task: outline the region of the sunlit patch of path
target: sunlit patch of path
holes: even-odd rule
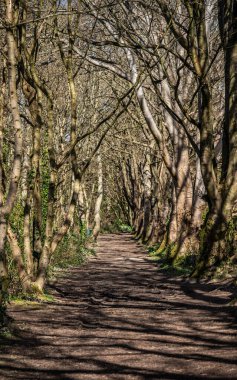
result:
[[[54,295],[56,302],[35,307],[10,307],[10,314],[16,320],[18,327],[17,337],[0,342],[0,379],[58,379],[62,380],[83,379],[188,379],[192,380],[211,379],[237,379],[237,342],[236,335],[237,319],[235,309],[226,307],[231,291],[212,285],[192,285],[164,274],[149,260],[141,247],[128,235],[105,235],[100,237],[97,250],[97,256],[93,258],[85,265],[79,268],[73,269],[50,290]]]

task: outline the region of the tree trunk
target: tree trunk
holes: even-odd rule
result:
[[[95,241],[97,241],[98,236],[100,232],[101,224],[101,208],[103,197],[103,176],[102,163],[100,154],[99,153],[97,157],[98,167],[98,184],[97,197],[95,206],[94,217],[94,225],[92,234]]]
[[[233,218],[233,214],[236,210],[237,190],[237,0],[229,0],[225,2],[219,0],[219,11],[220,31],[224,51],[225,61],[225,119],[223,135],[223,155],[222,178],[223,184],[218,195],[212,198],[216,202],[212,202],[206,222],[202,232],[201,251],[201,256],[193,276],[199,276],[206,271],[210,264],[210,258],[214,264],[231,256],[235,250],[233,245],[236,232],[236,226]],[[209,197],[215,193],[216,189],[215,184],[205,182]],[[204,159],[207,152],[206,161],[211,159],[210,149],[202,152]],[[208,106],[209,96],[207,91],[207,99],[203,93],[205,103],[207,109]],[[208,121],[208,109],[203,116],[204,123]],[[204,183],[209,170],[206,171],[204,166],[203,175]],[[204,136],[206,139],[210,136],[201,134],[201,143]],[[204,149],[206,144],[204,138]],[[209,163],[206,163],[207,168]],[[221,195],[221,202],[219,199]]]
[[[0,309],[6,298],[8,289],[8,274],[7,259],[5,251],[5,247],[7,232],[7,222],[3,215],[0,215]]]
[[[15,136],[14,137],[14,158],[10,178],[10,182],[8,191],[5,202],[4,204],[0,205],[0,283],[1,281],[0,290],[0,306],[3,301],[7,290],[8,284],[7,262],[5,249],[5,245],[7,233],[7,221],[11,213],[15,203],[17,195],[18,186],[21,174],[22,146],[22,129],[18,104],[17,83],[17,65],[16,58],[17,54],[16,49],[16,42],[14,36],[14,28],[12,27],[14,23],[14,3],[10,0],[5,0],[6,8],[6,16],[7,24],[10,25],[6,33],[8,54],[8,72],[9,90],[10,104]]]
[[[18,243],[16,234],[13,232],[10,226],[8,226],[7,236],[12,253],[13,258],[17,268],[18,273],[22,287],[23,292],[28,292],[32,291],[32,284],[31,279],[27,272],[25,271],[25,267],[22,255],[21,250]]]

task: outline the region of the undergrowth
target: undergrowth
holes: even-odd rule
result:
[[[193,271],[196,266],[198,259],[198,252],[188,252],[172,261],[169,256],[170,250],[172,250],[172,246],[166,246],[160,249],[160,244],[157,244],[151,247],[148,247],[148,254],[151,260],[158,264],[159,268],[171,274],[175,274],[188,277],[192,274]],[[229,279],[233,279],[234,282],[237,283],[237,259],[230,258],[222,261],[222,263],[217,266],[210,266],[209,270],[203,278],[204,279],[216,281]]]
[[[169,252],[172,247],[168,246],[165,247],[161,250],[159,250],[159,244],[156,245],[148,248],[148,254],[152,261],[156,262],[159,266],[159,268],[169,273],[174,274],[186,276],[190,275],[195,265],[196,261],[196,255],[194,254],[190,254],[184,255],[180,257],[173,262],[170,260],[169,256]]]
[[[94,251],[88,247],[88,242],[87,237],[82,236],[74,232],[72,232],[65,237],[55,253],[51,261],[50,270],[53,270],[53,268],[67,268],[71,266],[79,266],[83,264],[87,259],[90,255],[94,254]]]
[[[66,235],[58,248],[55,253],[51,261],[48,271],[48,277],[50,281],[54,280],[58,273],[70,267],[77,267],[83,265],[87,261],[90,256],[95,254],[95,251],[89,247],[90,239],[87,234],[86,225],[82,225],[71,231]]]
[[[89,238],[87,234],[85,226],[81,225],[77,230],[71,231],[64,238],[52,258],[48,271],[48,278],[49,282],[56,281],[58,275],[62,275],[62,271],[63,271],[70,267],[76,267],[85,263],[89,257],[94,254],[94,250],[89,247]],[[19,279],[17,270],[9,252],[8,254],[9,272],[9,279],[10,287],[9,292],[4,304],[0,309],[0,337],[6,338],[11,336],[11,329],[9,321],[6,311],[6,307],[9,302],[23,306],[37,307],[41,303],[54,302],[54,297],[46,292],[42,294],[27,294],[23,292]]]
[[[133,228],[128,224],[120,219],[116,219],[113,223],[108,223],[102,226],[102,228],[101,232],[106,234],[106,233],[110,234],[111,233],[133,233]]]
[[[63,239],[59,246],[52,257],[50,265],[48,269],[48,278],[49,282],[56,281],[57,276],[62,274],[63,271],[70,267],[76,267],[85,263],[89,257],[94,254],[94,250],[89,247],[89,238],[87,235],[86,226],[81,225],[68,233]],[[22,289],[14,262],[9,253],[9,279],[10,287],[7,302],[23,303],[24,304],[38,302],[50,302],[54,300],[49,294],[45,293],[41,295],[31,294],[25,294]]]

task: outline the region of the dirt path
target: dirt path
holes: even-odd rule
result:
[[[155,265],[149,261],[144,253],[128,235],[110,235],[100,237],[97,256],[83,267],[71,271],[66,278],[61,278],[52,290],[56,297],[56,302],[35,307],[11,307],[10,312],[19,325],[18,338],[0,342],[0,379],[57,379],[61,380],[82,379],[190,379],[194,380],[205,379],[237,379],[237,316],[236,311],[225,306],[231,293],[212,285],[193,285],[187,284],[178,279],[168,277],[157,269]]]

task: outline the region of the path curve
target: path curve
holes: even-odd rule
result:
[[[128,235],[105,235],[100,237],[96,257],[91,259],[86,265],[72,270],[51,289],[56,298],[56,302],[35,307],[11,307],[9,311],[18,324],[18,337],[0,342],[0,379],[52,379],[63,380],[86,379],[90,380],[117,379],[183,379],[187,380],[216,379],[237,379],[237,344],[236,333],[237,321],[236,310],[225,306],[230,296],[230,292],[213,285],[192,285],[183,282],[179,279],[170,277],[161,272],[147,257],[142,248]]]

